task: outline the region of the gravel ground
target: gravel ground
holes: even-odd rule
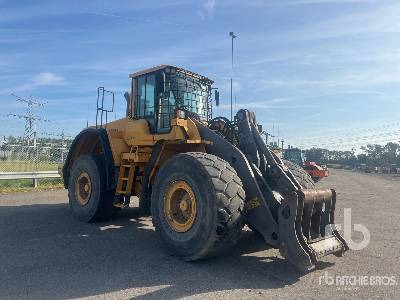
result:
[[[400,236],[399,232],[400,200],[400,180],[342,170],[333,170],[332,175],[320,183],[321,187],[333,187],[338,191],[337,223],[342,223],[344,208],[352,208],[352,224],[361,224],[367,227],[371,236],[370,244],[362,250],[348,252],[341,259],[333,256],[325,258],[316,271],[305,275],[297,273],[288,262],[281,258],[277,250],[269,248],[258,236],[249,231],[244,231],[238,246],[229,253],[214,259],[193,263],[182,262],[164,253],[158,242],[150,219],[139,217],[135,208],[126,209],[114,220],[106,223],[88,224],[78,222],[70,216],[66,191],[54,191],[0,195],[0,299],[117,298],[191,298],[195,299],[207,297],[219,299],[280,297],[285,298],[378,298],[400,299]],[[361,284],[354,282],[355,276],[367,276]],[[350,283],[357,284],[339,285],[347,279],[343,276],[353,276]],[[353,238],[356,242],[363,236],[355,231]],[[340,280],[338,285],[330,283],[331,277]],[[396,285],[387,285],[388,281],[395,281]],[[372,280],[372,284],[366,285],[366,280]]]

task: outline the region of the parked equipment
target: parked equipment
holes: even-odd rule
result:
[[[327,177],[331,174],[330,173],[326,166],[322,166],[317,164],[316,162],[306,161],[305,157],[300,149],[296,148],[289,147],[289,148],[284,150],[284,159],[288,160],[298,165],[302,166],[305,171],[310,175],[315,182],[317,182],[323,178]]]
[[[138,196],[140,209],[143,214],[151,214],[157,234],[167,250],[185,260],[196,260],[216,255],[236,242],[245,223],[262,235],[267,243],[280,249],[283,256],[301,271],[311,271],[319,259],[328,254],[340,255],[349,248],[334,226],[336,192],[330,189],[317,190],[304,188],[279,157],[270,151],[261,137],[255,114],[247,110],[240,110],[232,122],[222,117],[212,118],[212,87],[213,81],[201,75],[176,67],[165,65],[131,74],[131,93],[125,95],[128,101],[127,116],[119,120],[104,124],[100,120],[96,127],[83,130],[74,140],[63,169],[64,184],[68,191],[70,207],[74,216],[83,221],[88,222],[109,219],[116,209],[129,205],[130,196]],[[98,113],[99,119],[113,109],[104,107],[108,92],[101,88],[99,92]],[[218,104],[219,96],[216,91],[215,99]]]

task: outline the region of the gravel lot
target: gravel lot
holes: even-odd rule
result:
[[[239,245],[228,254],[214,259],[193,263],[184,263],[162,252],[149,218],[138,217],[136,209],[130,208],[124,211],[114,220],[106,223],[88,224],[78,222],[69,214],[66,191],[55,191],[0,195],[0,299],[117,298],[199,298],[210,297],[219,299],[280,297],[289,298],[400,298],[400,224],[400,179],[333,169],[332,176],[320,182],[320,186],[335,188],[338,192],[337,223],[342,223],[344,208],[352,208],[352,223],[358,223],[367,227],[371,235],[371,243],[364,250],[347,252],[343,258],[329,257],[315,271],[305,275],[295,271],[288,262],[281,258],[277,250],[269,248],[263,241],[250,231],[244,231]],[[338,276],[369,276],[366,280],[373,280],[375,284],[335,285],[324,279]],[[396,285],[379,285],[378,279],[388,282],[383,276],[395,276]],[[358,240],[363,236],[355,232],[353,238]]]

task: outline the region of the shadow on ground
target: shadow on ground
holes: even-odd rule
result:
[[[119,216],[110,222],[93,224],[82,223],[72,218],[67,204],[43,204],[19,206],[0,206],[0,235],[1,239],[0,252],[0,298],[70,298],[99,295],[124,290],[134,289],[137,296],[147,298],[175,298],[216,291],[235,289],[273,289],[296,283],[301,275],[285,260],[278,255],[276,250],[270,248],[255,234],[248,231],[244,232],[237,247],[230,252],[217,258],[193,263],[186,263],[166,254],[159,244],[149,218],[139,218],[136,209],[130,208],[121,212]]]

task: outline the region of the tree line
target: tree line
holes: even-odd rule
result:
[[[73,140],[69,138],[64,139],[57,137],[37,137],[36,140],[37,145],[45,146],[54,145],[66,147],[68,148],[71,144]],[[19,136],[13,136],[11,135],[7,137],[4,137],[0,143],[0,145],[6,146],[9,145],[27,145],[27,139],[23,137]],[[31,138],[30,142],[31,146],[33,144],[33,140]]]
[[[400,143],[390,142],[385,145],[373,144],[369,144],[360,148],[363,153],[356,154],[355,148],[350,151],[331,150],[320,148],[312,148],[303,151],[308,161],[314,161],[321,164],[337,164],[353,166],[364,164],[371,166],[381,167],[394,164],[400,166]]]

